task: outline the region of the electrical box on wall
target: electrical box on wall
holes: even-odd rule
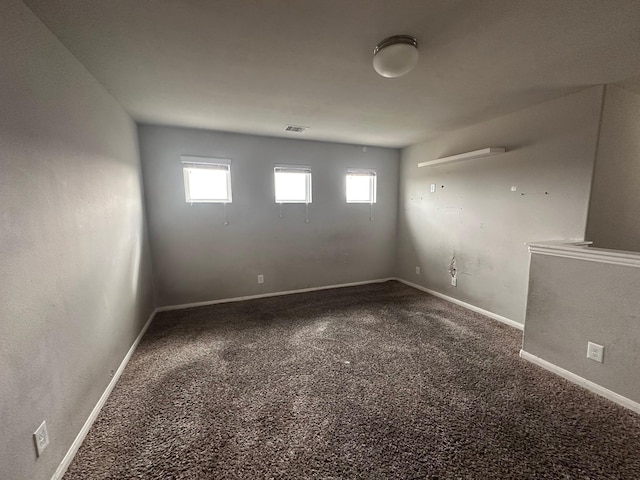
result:
[[[46,448],[49,444],[49,438],[45,420],[43,421],[36,431],[33,434],[36,450],[37,456],[40,457],[42,453]]]
[[[596,344],[592,342],[588,342],[587,357],[591,360],[601,363],[603,363],[604,346]]]

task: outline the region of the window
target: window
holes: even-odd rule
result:
[[[376,171],[368,169],[348,169],[346,177],[346,199],[347,203],[367,203],[371,204],[376,203]]]
[[[185,198],[188,203],[231,203],[232,199],[231,192],[230,167],[230,160],[187,156],[182,156],[185,192]]]
[[[310,167],[303,166],[281,165],[276,165],[274,168],[275,192],[275,203],[311,203],[311,171]]]

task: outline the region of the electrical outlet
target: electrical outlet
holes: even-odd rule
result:
[[[452,276],[451,279],[451,286],[452,286],[456,287],[457,285],[457,278],[456,276]]]
[[[416,275],[420,275],[421,270],[419,266],[417,266],[416,265],[415,270]]]
[[[38,458],[40,457],[45,448],[49,445],[49,439],[48,432],[46,427],[46,423],[44,420],[38,428],[33,434],[36,449]]]
[[[599,345],[588,341],[587,357],[591,360],[601,363],[603,363],[604,347],[605,346]]]
[[[431,184],[430,187],[430,191],[431,193],[435,193],[436,189],[436,184]]]
[[[258,285],[259,284],[263,284],[264,282],[264,275],[261,274],[257,276]]]

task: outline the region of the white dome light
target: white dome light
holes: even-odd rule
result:
[[[385,39],[376,46],[374,50],[373,66],[377,73],[386,78],[392,78],[404,75],[414,68],[418,59],[417,40],[409,35],[397,35]]]

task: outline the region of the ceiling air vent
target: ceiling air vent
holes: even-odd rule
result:
[[[287,125],[284,130],[288,132],[299,133],[306,131],[309,127],[305,126]]]

